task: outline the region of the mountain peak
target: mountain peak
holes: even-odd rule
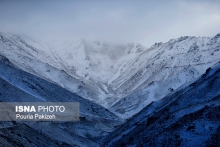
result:
[[[219,44],[215,44],[220,41],[220,33],[217,34],[212,38],[210,40],[207,44],[208,45],[214,45],[215,47],[219,46],[218,47],[220,46]]]
[[[162,45],[164,43],[160,42],[157,42],[159,43],[155,43],[155,44],[151,46],[154,47],[158,47]]]
[[[217,34],[212,38],[220,38],[220,33],[219,33]]]

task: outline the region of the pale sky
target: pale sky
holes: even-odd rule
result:
[[[220,0],[156,0],[152,1],[146,0],[62,0],[46,0],[32,1],[28,0],[24,1],[9,0],[0,0],[0,32],[22,34],[31,37],[31,38],[46,41],[57,40],[61,41],[82,39],[97,40],[110,42],[125,43],[136,42],[148,47],[152,46],[156,42],[165,42],[173,38],[177,38],[183,36],[213,36],[220,32]]]

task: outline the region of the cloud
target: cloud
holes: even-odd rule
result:
[[[201,36],[213,36],[220,32],[220,1],[207,1],[209,0],[195,1],[184,0],[178,1],[146,1],[142,0],[138,1],[131,0],[127,1],[123,0],[103,1],[99,0],[89,1],[51,1],[4,1],[0,1],[0,31],[23,34],[34,38],[47,41],[56,39],[61,41],[83,38],[93,40],[99,40],[122,43],[137,42],[149,47],[156,42],[165,42],[172,38],[175,38],[186,35]]]

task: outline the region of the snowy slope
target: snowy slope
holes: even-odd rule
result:
[[[210,67],[219,61],[220,61],[220,34],[219,34],[212,38],[204,37],[182,37],[177,39],[173,39],[166,43],[157,43],[153,46],[143,53],[132,62],[126,63],[123,68],[118,75],[121,75],[114,79],[111,84],[114,88],[122,93],[126,93],[129,95],[127,97],[122,99],[111,107],[110,110],[117,113],[120,116],[124,118],[128,118],[135,114],[153,101],[159,100],[171,92],[185,84],[197,78],[206,71],[206,69]]]
[[[0,33],[0,54],[10,60],[11,63],[21,69],[57,84],[68,90],[77,94],[85,98],[102,105],[103,106],[109,106],[108,101],[104,101],[109,97],[112,97],[116,95],[112,90],[108,83],[111,78],[116,74],[119,67],[125,62],[130,59],[135,57],[142,53],[146,48],[136,43],[129,44],[125,45],[104,43],[87,41],[82,39],[74,42],[66,42],[60,45],[47,44],[42,42],[38,43],[33,41],[27,37],[8,34]]]
[[[61,62],[65,67],[63,70],[72,76],[76,75],[87,85],[92,85],[93,89],[97,95],[98,99],[98,103],[104,106],[108,106],[109,104],[107,100],[108,98],[115,97],[116,93],[112,89],[111,85],[109,83],[113,76],[115,76],[119,68],[124,63],[136,57],[146,50],[146,48],[137,43],[133,43],[125,45],[117,44],[105,43],[97,41],[89,41],[82,39],[77,41],[73,42],[68,41],[61,45],[55,47],[54,52]]]
[[[35,144],[36,146],[40,146],[50,140],[51,146],[61,146],[61,144],[69,146],[99,146],[96,142],[96,140],[106,135],[114,130],[114,127],[119,125],[123,122],[120,118],[103,107],[72,93],[61,87],[30,74],[16,68],[5,58],[1,57],[0,62],[0,101],[7,102],[40,102],[44,101],[49,102],[80,102],[80,122],[12,122],[1,122],[0,129],[0,146],[31,146],[28,144]],[[35,138],[30,138],[30,136],[35,136]]]
[[[159,101],[153,102],[132,118],[113,132],[100,140],[101,146],[113,146],[111,147],[118,146],[220,146],[220,139],[219,141],[220,134],[220,91],[219,87],[220,83],[220,62],[215,67],[208,69],[205,74],[200,77],[199,79],[192,83],[188,86],[182,88],[176,91],[172,94]]]

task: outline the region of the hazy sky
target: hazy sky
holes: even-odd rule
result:
[[[152,1],[146,0],[62,0],[64,1],[58,0],[22,1],[10,0],[0,0],[0,31],[5,32],[24,34],[33,38],[47,41],[52,40],[57,40],[61,41],[70,40],[74,40],[82,38],[93,40],[99,40],[122,43],[137,42],[149,47],[156,42],[165,42],[172,38],[177,38],[181,36],[213,36],[220,32],[220,0],[156,0]]]

